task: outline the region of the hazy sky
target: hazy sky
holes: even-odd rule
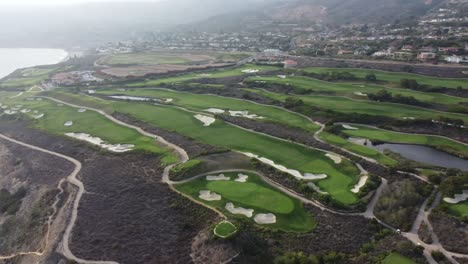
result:
[[[118,2],[118,1],[122,2],[126,0],[0,0],[0,6],[49,6],[66,5],[70,5],[83,3],[96,2]],[[139,0],[137,1],[144,2],[150,2],[163,1],[161,0]],[[131,2],[129,1],[127,0],[127,2]]]

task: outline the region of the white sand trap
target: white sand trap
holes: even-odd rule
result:
[[[262,119],[266,117],[259,116],[255,114],[249,114],[249,111],[231,111],[230,109],[229,113],[231,116],[238,117],[242,117],[252,119]]]
[[[239,173],[238,176],[238,178],[234,180],[237,182],[241,182],[243,183],[247,182],[247,180],[249,176],[241,173]]]
[[[81,108],[77,111],[80,113],[86,112],[86,109],[82,108]]]
[[[445,197],[443,200],[448,203],[452,204],[456,204],[460,202],[465,201],[467,198],[468,200],[468,190],[464,190],[461,194],[457,194],[453,197],[455,198]]]
[[[209,109],[205,109],[204,111],[209,112],[215,114],[221,114],[225,112],[226,111],[221,109],[215,108],[207,108]]]
[[[224,208],[233,214],[240,214],[245,216],[249,218],[253,216],[254,209],[248,209],[241,207],[237,207],[237,208],[232,204],[234,203],[227,203]]]
[[[65,135],[76,139],[85,141],[94,145],[96,145],[104,149],[106,149],[110,151],[120,153],[130,151],[136,146],[129,144],[108,144],[104,141],[98,137],[94,137],[88,134],[84,133],[66,133]]]
[[[165,103],[169,103],[173,102],[174,99],[172,98],[166,98],[166,100],[165,98],[163,102]]]
[[[355,95],[360,96],[367,97],[368,95],[364,93],[360,92],[354,92]]]
[[[286,77],[286,75],[277,75],[278,78],[285,79]]]
[[[199,114],[197,114],[193,116],[204,124],[204,126],[209,126],[213,123],[215,122],[215,118],[212,117]]]
[[[32,111],[28,109],[27,109],[23,109],[19,111],[22,113],[28,113]]]
[[[7,109],[9,107],[5,105],[1,107],[3,109]]]
[[[206,176],[206,180],[209,181],[229,181],[230,179],[230,177],[227,177],[223,174],[221,174],[216,176],[210,175]]]
[[[15,105],[16,108],[22,108],[24,106],[22,105]]]
[[[340,164],[342,162],[342,158],[339,156],[329,153],[328,152],[325,156],[329,157],[330,159],[334,161],[335,164]]]
[[[136,101],[151,101],[151,99],[149,98],[142,97],[126,96],[109,96],[110,98],[117,99],[125,100]]]
[[[64,123],[64,126],[72,126],[73,125],[73,121],[68,121]]]
[[[260,71],[257,69],[246,69],[241,71],[243,73],[256,73]]]
[[[204,200],[207,201],[217,201],[221,200],[222,196],[218,194],[210,191],[208,190],[201,190],[199,193],[199,198]]]
[[[342,127],[349,130],[358,130],[358,128],[350,126],[350,125],[343,124]]]
[[[211,74],[203,73],[205,74],[200,74],[197,76],[202,77],[209,77],[213,75]]]
[[[250,153],[245,153],[241,153],[249,157],[254,158],[283,172],[285,172],[297,178],[307,180],[313,180],[324,179],[328,176],[325,174],[318,174],[306,173],[303,175],[298,171],[297,170],[289,169],[282,165],[277,164],[273,161],[269,159],[262,157],[258,157],[260,156]]]
[[[14,110],[5,110],[4,113],[8,115],[13,115],[18,113],[18,111]]]
[[[364,186],[365,186],[366,183],[369,177],[367,176],[369,175],[365,175],[361,176],[358,182],[351,190],[351,192],[355,193],[359,193],[360,189]]]
[[[38,115],[33,116],[34,119],[39,119],[45,116],[44,115],[43,113]]]
[[[325,195],[329,194],[327,193],[329,192],[322,191],[315,183],[311,182],[310,182],[306,184],[318,193]]]
[[[415,117],[403,117],[404,120],[415,120]]]
[[[266,214],[259,214],[255,215],[254,220],[257,224],[272,224],[276,223],[276,217],[274,214],[270,213]]]
[[[352,143],[360,145],[364,145],[365,147],[367,140],[368,139],[360,138],[355,138],[351,137],[347,139],[349,140],[348,141]]]

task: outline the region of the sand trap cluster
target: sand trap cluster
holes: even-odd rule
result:
[[[207,108],[209,109],[205,109],[204,111],[216,114],[221,114],[225,112],[225,110],[216,108]]]
[[[234,203],[228,203],[225,205],[225,209],[229,211],[230,213],[235,214],[240,214],[245,216],[249,218],[253,216],[254,209],[248,209],[241,207],[237,207],[237,208],[232,204]]]
[[[241,182],[243,183],[247,182],[247,180],[249,176],[241,173],[239,173],[238,176],[238,178],[234,180],[237,182]]]
[[[207,175],[206,178],[206,180],[211,181],[229,181],[230,179],[230,177],[227,177],[223,174],[222,174],[215,176],[211,175]]]
[[[207,201],[217,201],[221,200],[222,196],[218,194],[210,191],[208,190],[201,190],[199,193],[199,198],[204,200]]]
[[[360,92],[354,92],[355,95],[360,96],[367,97],[368,95],[364,93]]]
[[[104,141],[98,137],[94,137],[88,134],[84,133],[66,133],[67,136],[80,140],[85,141],[94,145],[96,145],[104,149],[106,149],[110,151],[120,153],[130,151],[136,146],[129,144],[108,144]]]
[[[39,119],[43,117],[45,115],[43,113],[38,115],[33,116],[34,119]]]
[[[351,192],[355,193],[359,193],[360,189],[364,186],[365,186],[366,183],[369,177],[368,175],[364,175],[362,176],[361,176],[358,182],[351,190]]]
[[[358,130],[358,128],[350,126],[350,125],[343,124],[342,127],[349,130]]]
[[[117,99],[125,100],[136,101],[150,101],[153,99],[143,97],[127,96],[109,96],[110,98]]]
[[[32,111],[28,109],[27,109],[23,109],[19,111],[22,113],[28,113]]]
[[[86,109],[82,108],[81,108],[77,111],[80,113],[86,112]]]
[[[335,164],[340,164],[342,162],[342,158],[339,156],[329,153],[328,153],[324,156],[326,156],[332,160],[333,160]]]
[[[256,73],[260,71],[257,69],[246,69],[241,71],[243,73]]]
[[[460,202],[464,201],[468,199],[468,190],[464,190],[461,194],[458,194],[454,195],[454,198],[449,197],[445,197],[443,200],[448,203],[452,204],[456,204]]]
[[[329,192],[322,191],[315,183],[311,182],[310,182],[306,184],[308,185],[308,186],[318,193],[325,195],[329,194],[327,193]]]
[[[307,180],[316,180],[328,178],[326,174],[318,174],[306,173],[303,175],[298,171],[297,170],[289,169],[284,166],[277,164],[273,161],[269,159],[262,157],[258,157],[260,156],[250,153],[241,153],[249,157],[254,158],[281,171],[288,173],[297,178]]]
[[[270,213],[266,214],[259,214],[255,215],[254,220],[257,224],[272,224],[276,223],[276,217],[274,214]]]
[[[209,126],[213,123],[215,122],[215,118],[212,117],[199,114],[197,114],[193,116],[204,124],[204,126]]]
[[[64,126],[72,126],[73,125],[73,121],[68,121],[64,123]]]
[[[262,119],[266,117],[259,116],[255,114],[249,114],[249,111],[231,111],[230,109],[229,113],[231,116],[238,117],[242,117],[252,119]]]

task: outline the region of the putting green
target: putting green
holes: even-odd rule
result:
[[[449,212],[459,217],[461,217],[465,219],[468,219],[468,200],[465,200],[465,201],[455,204],[449,204],[447,203],[449,210]]]
[[[366,69],[344,68],[325,68],[316,67],[312,68],[302,69],[307,72],[321,73],[332,72],[348,72],[354,75],[359,78],[364,79],[366,75],[371,73],[376,75],[378,81],[384,81],[392,83],[399,85],[401,79],[411,79],[416,80],[419,84],[423,84],[435,87],[440,87],[455,88],[460,87],[468,89],[468,79],[464,78],[438,78],[425,76],[416,74],[397,72],[392,72],[376,70]]]
[[[123,102],[115,102],[110,105],[115,111],[130,115],[149,124],[187,136],[197,141],[238,151],[252,153],[272,160],[279,164],[303,173],[324,174],[329,176],[325,179],[318,181],[317,185],[325,191],[329,193],[334,200],[345,205],[355,204],[359,201],[358,197],[350,191],[359,179],[359,170],[350,161],[346,160],[339,164],[335,164],[332,160],[325,156],[325,152],[320,151],[289,142],[253,132],[241,129],[218,120],[208,127],[204,127],[202,123],[194,117],[194,113],[189,113],[178,108],[169,106],[158,106],[145,103]],[[80,105],[87,104],[98,105],[104,103],[103,107],[110,106],[106,102],[82,96],[62,93],[53,93],[61,98]]]
[[[298,232],[307,232],[315,228],[316,223],[310,214],[305,211],[300,201],[285,194],[266,183],[256,174],[242,172],[249,176],[247,182],[243,183],[234,181],[237,177],[237,173],[224,173],[225,176],[230,177],[230,181],[208,181],[205,176],[182,184],[175,184],[174,187],[178,190],[208,205],[213,206],[227,214],[237,218],[247,218],[243,215],[230,213],[225,207],[226,203],[231,202],[237,207],[241,207],[254,210],[254,215],[261,213],[272,213],[276,216],[277,222],[273,224],[263,225],[264,226],[285,231]],[[199,192],[203,190],[208,190],[221,195],[222,199],[218,201],[206,201],[199,198]],[[253,217],[248,218],[253,221]]]
[[[214,231],[214,234],[222,238],[227,238],[231,236],[237,232],[237,229],[231,222],[224,220],[217,224],[213,231]]]
[[[365,126],[352,125],[358,129],[354,130],[350,130],[342,128],[342,131],[346,134],[353,137],[366,138],[371,140],[375,140],[393,143],[416,144],[429,146],[463,157],[468,158],[468,146],[460,142],[446,138],[437,136],[423,135],[409,134],[401,133],[385,130],[378,129]]]
[[[409,258],[408,258],[397,253],[391,253],[384,259],[383,264],[415,264],[415,262]]]
[[[307,131],[312,132],[318,130],[319,126],[313,123],[308,119],[298,114],[294,113],[272,106],[262,105],[247,101],[211,95],[201,94],[193,94],[160,89],[138,89],[122,92],[115,89],[110,90],[102,90],[96,93],[101,94],[109,95],[116,94],[123,94],[131,96],[162,98],[170,98],[174,100],[170,103],[177,105],[193,110],[202,111],[211,108],[216,108],[224,110],[247,111],[251,114],[255,114],[267,118],[266,120],[280,123],[289,126],[301,128]]]

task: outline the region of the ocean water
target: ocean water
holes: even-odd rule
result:
[[[65,59],[68,55],[66,51],[59,49],[41,49],[19,48],[0,48],[0,78],[3,78],[17,69],[22,68],[35,66],[40,65],[46,65],[55,64]]]

